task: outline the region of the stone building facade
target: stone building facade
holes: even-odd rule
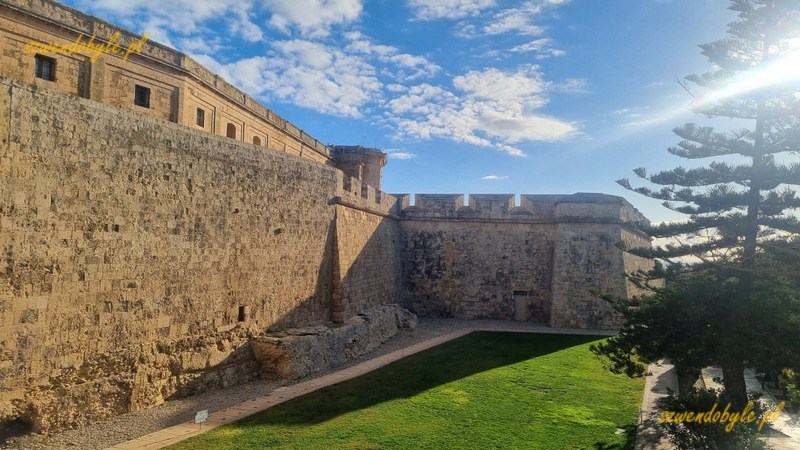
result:
[[[623,253],[616,244],[649,245],[649,240],[632,223],[645,220],[625,199],[601,194],[542,195],[468,195],[388,195],[379,189],[386,155],[376,149],[325,146],[179,52],[149,41],[127,59],[105,54],[94,62],[81,55],[49,55],[50,62],[24,51],[27,42],[72,42],[81,34],[107,40],[115,34],[126,46],[142,38],[50,0],[0,0],[0,304],[0,421],[25,420],[41,431],[69,428],[212,388],[227,387],[263,376],[264,363],[255,356],[250,343],[270,331],[339,323],[369,329],[359,324],[395,302],[422,316],[530,320],[557,327],[612,328],[618,324],[610,309],[592,291],[634,294],[623,273],[650,266],[652,262]],[[384,339],[392,328],[382,315],[379,335]]]
[[[318,141],[184,54],[67,6],[50,0],[3,0],[0,5],[0,76],[24,81],[106,104],[146,114],[192,128],[250,143],[262,148],[308,158],[332,166],[330,148]],[[69,44],[89,42],[94,37],[93,43],[117,43],[122,50],[142,42],[141,51],[126,55],[103,54],[93,62],[89,52],[69,51]],[[25,46],[31,41],[46,44],[68,44],[64,53],[37,52],[35,47]],[[52,76],[36,76],[37,63],[54,63]],[[147,95],[147,100],[137,97],[137,92]]]

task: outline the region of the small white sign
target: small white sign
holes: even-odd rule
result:
[[[204,410],[197,412],[195,418],[195,423],[202,423],[206,421],[208,417],[208,410]]]

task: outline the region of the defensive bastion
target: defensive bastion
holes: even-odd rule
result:
[[[208,389],[227,387],[263,376],[300,377],[376,347],[402,327],[415,324],[413,315],[535,321],[555,327],[613,328],[619,324],[610,307],[590,292],[636,293],[623,274],[651,266],[651,261],[623,253],[616,245],[645,246],[650,242],[633,224],[647,220],[623,198],[602,194],[542,195],[389,195],[379,189],[385,154],[375,149],[325,146],[179,52],[151,42],[126,61],[111,54],[94,63],[80,55],[51,55],[56,73],[54,80],[40,78],[41,59],[22,51],[26,42],[72,42],[80,33],[106,39],[119,30],[122,42],[133,43],[141,37],[49,0],[0,0],[0,278],[0,424],[24,420],[40,432],[73,427]],[[149,106],[136,104],[143,89],[149,89]]]

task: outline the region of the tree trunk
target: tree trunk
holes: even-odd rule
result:
[[[742,408],[747,404],[747,395],[746,386],[744,378],[744,366],[741,360],[733,358],[729,358],[721,361],[721,366],[723,373],[723,382],[725,390],[731,397],[732,407]]]

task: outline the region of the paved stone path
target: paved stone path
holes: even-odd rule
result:
[[[277,389],[265,396],[248,401],[233,407],[210,413],[206,422],[202,424],[187,422],[171,427],[110,447],[109,450],[146,450],[162,448],[261,411],[281,403],[317,390],[327,386],[354,378],[408,356],[476,331],[502,331],[562,334],[615,335],[616,331],[564,329],[558,329],[522,322],[499,323],[495,321],[473,321],[470,327],[457,330],[384,355],[324,376]]]
[[[777,420],[771,424],[772,430],[769,435],[768,442],[772,445],[775,450],[787,450],[800,448],[800,414],[796,413],[791,413],[783,409],[778,415]],[[761,389],[761,384],[756,377],[752,368],[745,370],[745,382],[748,392],[753,391],[758,392],[762,394],[760,400],[768,410],[774,411],[780,402],[768,391]],[[722,389],[723,386],[714,379],[722,379],[722,371],[720,368],[712,367],[702,370],[702,378],[707,388]]]
[[[649,365],[646,379],[636,443],[636,450],[666,450],[675,448],[663,435],[658,426],[657,419],[660,410],[656,404],[656,400],[667,395],[667,387],[677,391],[677,377],[673,366],[663,361]],[[779,415],[767,437],[768,442],[774,450],[795,450],[800,448],[800,415],[787,413],[784,409]],[[769,410],[774,410],[779,403],[768,391],[762,391],[760,382],[756,379],[755,373],[749,369],[745,371],[745,380],[748,391],[762,392],[761,400]],[[703,382],[707,388],[722,389],[722,385],[713,379],[722,377],[721,369],[712,367],[701,370]]]
[[[668,450],[674,447],[663,434],[657,422],[657,418],[660,411],[656,404],[657,400],[667,395],[667,388],[678,391],[678,384],[676,372],[673,366],[662,360],[648,366],[648,374],[646,375],[635,448],[639,450]]]

